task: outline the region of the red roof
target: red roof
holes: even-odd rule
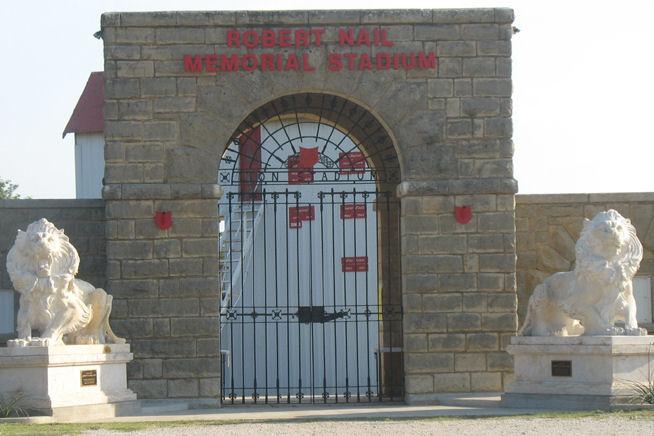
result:
[[[72,114],[64,130],[62,137],[69,133],[101,133],[104,131],[103,108],[104,101],[103,72],[92,72]]]

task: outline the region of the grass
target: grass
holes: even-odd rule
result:
[[[17,391],[3,398],[0,398],[0,418],[28,416],[27,412],[22,405],[25,398],[24,392]]]
[[[0,435],[16,436],[21,435],[74,435],[91,430],[109,430],[123,432],[130,432],[160,428],[170,428],[198,426],[218,426],[249,423],[268,424],[315,422],[322,420],[310,419],[289,419],[287,420],[212,420],[125,422],[66,424],[36,424],[0,423]],[[532,419],[548,419],[605,418],[611,416],[631,420],[641,419],[654,421],[654,411],[648,410],[638,411],[617,411],[613,412],[591,411],[569,412],[548,412],[526,415],[494,416],[443,416],[408,418],[366,418],[362,417],[338,419],[327,419],[331,421],[374,421],[378,422],[411,421],[470,420],[499,420],[511,418]]]

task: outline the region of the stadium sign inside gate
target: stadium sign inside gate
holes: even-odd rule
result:
[[[283,28],[240,31],[236,29],[226,30],[227,48],[232,49],[254,50],[279,49],[284,52],[238,53],[229,53],[187,54],[183,55],[184,71],[188,73],[211,73],[245,71],[278,72],[298,71],[313,72],[317,70],[312,62],[309,49],[325,45],[324,37],[326,30],[322,28],[307,28],[293,29]],[[388,30],[383,28],[370,29],[362,28],[337,28],[338,52],[331,51],[327,53],[326,67],[329,72],[384,70],[417,70],[434,69],[438,66],[435,52],[405,52],[392,49],[396,43],[389,39]],[[375,47],[374,54],[357,51],[348,52],[340,50],[349,47]],[[290,48],[299,51],[287,53]]]

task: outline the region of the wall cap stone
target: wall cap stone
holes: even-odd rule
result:
[[[14,199],[10,200],[0,200],[0,208],[63,208],[101,208],[105,205],[104,200],[100,199]]]
[[[516,195],[516,204],[535,204],[574,203],[596,203],[619,202],[650,202],[654,201],[654,192],[637,192],[633,193],[617,193],[569,194],[524,194]]]
[[[189,26],[230,26],[292,25],[357,23],[376,24],[415,24],[498,23],[502,24],[511,23],[514,17],[513,9],[508,8],[467,8],[463,9],[387,9],[365,10],[297,10],[250,11],[205,11],[191,12],[187,11],[171,12],[104,12],[101,17],[101,26],[106,27],[120,26],[125,27],[166,27]],[[324,21],[319,15],[325,14]]]
[[[437,195],[489,194],[515,194],[518,190],[517,180],[510,178],[483,178],[481,179],[468,179],[446,180],[424,181],[404,181],[398,185],[397,192],[398,197],[412,196]]]

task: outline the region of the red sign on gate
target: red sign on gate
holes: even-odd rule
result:
[[[357,256],[355,257],[341,257],[342,269],[343,272],[364,272],[368,271],[368,256]]]
[[[339,163],[340,174],[360,173],[365,171],[366,165],[365,155],[361,152],[353,152],[345,153],[341,152],[339,155],[338,165]]]
[[[311,221],[315,220],[315,209],[313,205],[307,206],[289,207],[288,211],[289,217],[289,228],[302,228],[302,221]]]
[[[366,205],[364,204],[348,203],[350,204],[345,204],[341,205],[340,218],[343,219],[358,219],[366,217]]]

